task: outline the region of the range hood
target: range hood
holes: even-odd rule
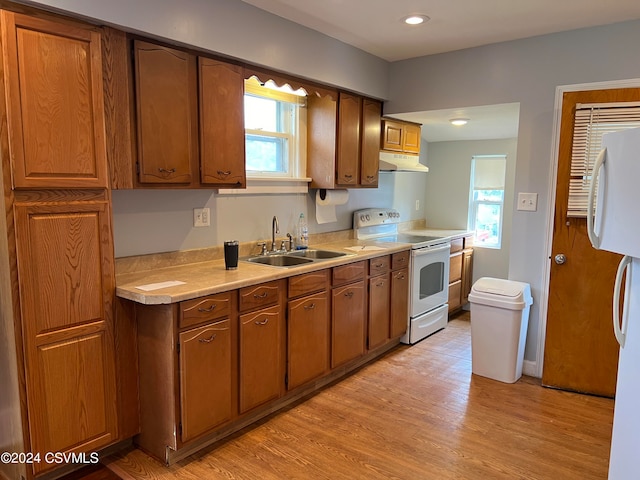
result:
[[[387,152],[380,152],[379,171],[404,171],[425,172],[429,171],[427,167],[419,162],[419,155],[414,155],[398,154]]]

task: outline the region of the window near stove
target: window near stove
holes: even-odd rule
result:
[[[475,232],[474,246],[500,249],[501,245],[505,189],[506,155],[479,155],[472,157],[470,191],[468,228]]]

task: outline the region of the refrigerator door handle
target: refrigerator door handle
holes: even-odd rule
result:
[[[596,159],[591,175],[587,207],[587,231],[589,239],[594,248],[599,249],[600,247],[600,239],[595,231],[595,216],[599,213],[596,211],[594,216],[594,201],[597,182],[600,172],[600,170],[604,163],[606,156],[606,148],[603,148]],[[602,224],[598,221],[598,225]]]
[[[628,316],[627,307],[629,298],[632,270],[631,263],[634,257],[628,256],[624,256],[621,261],[618,267],[614,284],[613,311],[613,324],[615,337],[621,348],[624,348],[628,322]],[[627,272],[625,283],[625,287],[622,316],[622,326],[620,320],[620,299],[622,279],[625,269]]]

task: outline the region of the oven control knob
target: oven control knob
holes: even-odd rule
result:
[[[368,222],[370,219],[370,215],[368,214],[366,214],[365,217]]]

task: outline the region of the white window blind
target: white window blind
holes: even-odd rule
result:
[[[576,104],[576,110],[573,137],[567,216],[587,218],[587,210],[589,186],[594,163],[602,147],[602,137],[606,133],[632,128],[640,127],[640,102],[620,102],[618,103],[586,104]]]

